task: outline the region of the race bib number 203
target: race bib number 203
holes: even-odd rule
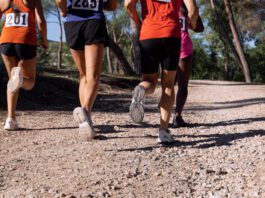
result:
[[[28,13],[21,13],[17,14],[13,13],[10,13],[6,15],[5,26],[8,27],[28,27]]]
[[[99,7],[99,0],[72,0],[72,8],[74,9],[83,10],[87,10],[98,11]]]

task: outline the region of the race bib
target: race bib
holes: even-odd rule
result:
[[[155,0],[161,2],[170,3],[172,1],[170,0]]]
[[[73,9],[84,10],[98,11],[99,7],[99,0],[73,0],[72,3],[72,7]]]
[[[181,31],[186,31],[186,18],[184,17],[180,17],[179,20],[180,25],[181,29]]]
[[[21,13],[17,14],[13,13],[10,13],[6,15],[5,26],[8,27],[28,27],[28,18],[29,14],[27,13]]]

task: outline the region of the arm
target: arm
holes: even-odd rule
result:
[[[202,20],[200,16],[198,16],[197,24],[195,29],[192,30],[195,32],[203,32],[204,30],[204,26]]]
[[[127,12],[129,15],[133,20],[135,22],[138,29],[140,32],[141,27],[141,23],[142,23],[139,17],[138,13],[136,9],[136,4],[138,0],[125,0],[125,7],[127,11]]]
[[[117,0],[104,0],[103,3],[104,10],[109,11],[114,11],[117,7]]]
[[[67,1],[65,0],[56,0],[56,4],[60,12],[61,16],[65,17],[67,14]]]
[[[47,28],[46,21],[44,17],[43,10],[41,2],[41,0],[36,0],[35,8],[35,12],[37,24],[39,30],[41,34],[42,43],[41,44],[43,48],[47,49],[48,47],[47,32]]]
[[[190,20],[192,29],[195,29],[197,24],[198,12],[199,14],[198,9],[198,8],[195,0],[184,0],[184,2],[188,10],[188,16]]]

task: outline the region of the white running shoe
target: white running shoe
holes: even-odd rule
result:
[[[82,140],[89,141],[93,140],[96,135],[96,132],[94,131],[93,124],[90,118],[87,114],[85,110],[83,108],[79,107],[78,107],[74,109],[73,114],[75,121],[79,123],[79,135]]]
[[[12,118],[7,118],[7,119],[4,125],[4,130],[12,131],[13,130],[17,130],[19,128],[16,120]]]
[[[21,72],[21,68],[19,67],[13,67],[11,71],[11,76],[8,82],[7,87],[7,91],[13,93],[15,93],[18,89],[22,87],[23,80],[23,76]]]
[[[175,141],[171,134],[170,134],[169,130],[164,130],[160,129],[159,131],[158,138],[158,143],[171,143]]]
[[[136,86],[133,92],[132,102],[131,103],[130,107],[129,114],[132,120],[136,123],[141,123],[143,121],[144,115],[144,107],[145,91],[144,87],[140,85]]]

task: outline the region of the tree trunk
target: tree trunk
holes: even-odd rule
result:
[[[249,66],[247,62],[245,54],[243,50],[242,44],[240,41],[238,32],[235,21],[233,14],[233,13],[230,0],[224,0],[225,7],[228,17],[230,29],[231,29],[235,45],[237,51],[241,61],[242,67],[243,65],[243,70],[245,78],[245,81],[248,83],[252,82],[251,81],[249,69]]]
[[[132,69],[129,63],[123,53],[123,52],[119,46],[115,43],[111,37],[109,37],[108,44],[109,47],[112,51],[116,57],[125,75],[136,75],[136,74]]]
[[[57,13],[58,21],[60,29],[60,39],[59,48],[57,54],[57,65],[58,69],[61,69],[62,67],[62,57],[63,41],[63,30],[61,21],[61,17],[60,12],[57,6],[56,5]]]
[[[106,49],[106,55],[108,67],[108,73],[113,74],[113,69],[111,60],[110,49],[108,46]]]
[[[132,33],[132,38],[131,36],[132,44],[132,54],[133,68],[136,74],[139,75],[140,75],[141,60],[141,56],[139,44],[139,33],[136,25],[134,21],[130,17],[130,26]]]
[[[215,21],[216,21],[219,28],[220,33],[225,42],[230,48],[235,57],[236,61],[237,61],[238,65],[242,71],[243,73],[243,66],[242,66],[240,58],[236,50],[234,45],[233,44],[233,43],[228,34],[225,30],[224,26],[220,19],[220,17],[216,9],[214,0],[210,0],[211,6],[212,9],[215,15]]]
[[[114,57],[113,65],[114,69],[114,73],[117,74],[119,74],[119,68],[117,67],[119,67],[117,59],[117,57]],[[112,32],[113,40],[118,46],[116,33],[115,31],[115,28],[112,28]]]

